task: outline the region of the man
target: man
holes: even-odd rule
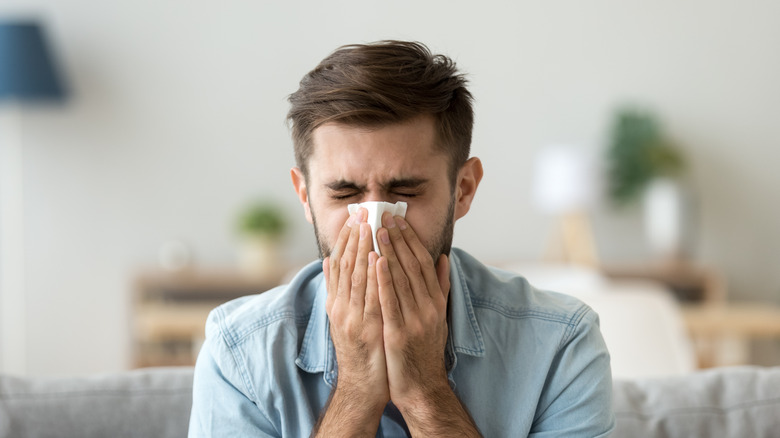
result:
[[[299,90],[290,96],[292,129],[297,165],[290,175],[308,221],[313,224],[322,259],[307,266],[288,285],[222,305],[209,315],[206,340],[196,366],[190,436],[447,436],[604,436],[612,429],[610,361],[593,311],[571,297],[535,290],[520,276],[486,267],[462,250],[450,249],[455,221],[467,214],[483,173],[479,158],[469,157],[473,118],[471,96],[453,62],[418,43],[389,41],[342,47],[302,79]],[[378,256],[363,207],[350,216],[347,205],[369,201],[408,202],[406,218],[385,213],[377,234]]]

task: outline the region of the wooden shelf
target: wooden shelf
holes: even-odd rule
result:
[[[699,366],[703,368],[732,365],[752,364],[750,348],[751,342],[758,339],[773,339],[780,340],[780,306],[770,303],[746,302],[736,302],[732,303],[696,304],[683,306],[683,317],[694,344],[699,362]]]
[[[683,312],[689,331],[696,336],[708,337],[715,336],[737,336],[755,338],[768,337],[780,338],[780,307],[767,303],[730,303],[719,305],[692,305],[683,307]]]
[[[655,263],[631,263],[607,264],[601,268],[603,274],[610,278],[623,279],[627,278],[652,280],[661,283],[670,289],[681,302],[701,302],[712,303],[725,302],[727,294],[726,282],[724,276],[716,270],[688,262],[681,262]]]
[[[154,269],[141,271],[136,278],[133,298],[132,329],[133,354],[132,365],[136,367],[194,365],[205,335],[205,322],[210,311],[221,304],[239,297],[261,293],[278,285],[282,277],[282,273],[266,278],[250,277],[236,270],[224,268],[198,269],[170,272]]]

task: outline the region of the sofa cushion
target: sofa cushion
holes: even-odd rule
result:
[[[777,437],[780,432],[780,367],[769,368],[751,367],[730,367],[697,372],[682,376],[631,380],[615,380],[613,387],[616,427],[612,437]]]
[[[93,377],[52,379],[28,379],[0,376],[0,438],[59,437],[186,437],[190,412],[193,368],[154,368]],[[780,368],[735,367],[696,372],[684,376],[646,379],[615,380],[613,387],[616,428],[612,437],[776,437],[780,426]]]
[[[31,379],[0,376],[0,438],[53,437],[179,437],[186,436],[192,400],[192,387],[193,369],[189,367],[145,369],[115,374],[76,378],[37,378]]]

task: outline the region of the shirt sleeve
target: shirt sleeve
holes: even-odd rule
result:
[[[530,436],[540,438],[566,436],[571,437],[597,437],[608,436],[614,426],[614,415],[612,405],[612,381],[609,354],[600,331],[598,317],[594,311],[584,305],[579,320],[562,340],[561,345],[548,375]]]
[[[188,434],[189,438],[235,436],[276,437],[281,436],[273,424],[257,405],[250,399],[251,392],[239,368],[229,347],[224,340],[212,313],[207,324],[207,338],[200,352],[195,366],[193,388],[193,401]]]

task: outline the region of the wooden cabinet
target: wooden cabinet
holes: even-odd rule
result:
[[[601,268],[603,274],[613,279],[643,279],[655,281],[667,287],[677,298],[681,303],[711,303],[722,302],[726,301],[727,288],[724,276],[717,270],[687,262],[676,262],[662,263],[631,264],[608,264]]]
[[[683,316],[697,352],[700,368],[722,366],[754,364],[751,352],[751,341],[762,339],[772,339],[780,342],[780,306],[770,302],[730,302],[726,303],[702,304],[690,304],[683,307]],[[779,365],[774,362],[770,365]]]
[[[210,311],[221,304],[242,296],[261,293],[274,287],[280,283],[282,274],[274,275],[264,278],[252,278],[232,269],[214,269],[195,268],[176,272],[157,270],[143,270],[136,278],[132,301],[131,329],[132,343],[132,367],[193,365],[204,339],[205,322]]]

